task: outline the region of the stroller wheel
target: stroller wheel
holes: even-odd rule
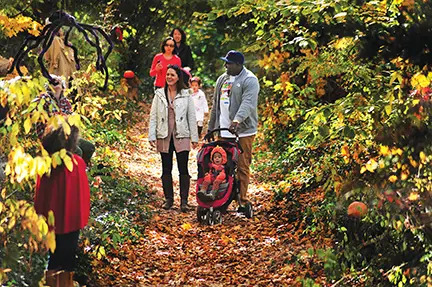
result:
[[[212,215],[212,218],[213,224],[221,224],[222,222],[222,215],[220,211],[219,210],[215,210]]]
[[[206,220],[207,210],[204,208],[200,206],[198,206],[197,209],[197,219],[199,223],[204,223]]]
[[[249,202],[248,201],[245,205],[245,211],[244,213],[247,218],[252,218],[253,216],[253,208],[251,203]]]
[[[208,225],[212,225],[214,224],[213,221],[213,215],[211,211],[209,209],[206,213],[205,218],[206,216],[205,220]]]

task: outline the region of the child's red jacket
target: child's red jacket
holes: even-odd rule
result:
[[[88,180],[86,173],[86,165],[83,159],[77,155],[73,155],[73,170],[69,171],[64,164],[52,170],[50,176],[45,175],[37,179],[35,201],[35,208],[37,213],[47,217],[50,209],[54,212],[55,220],[55,234],[64,234],[79,230],[87,225],[90,212],[90,190]]]

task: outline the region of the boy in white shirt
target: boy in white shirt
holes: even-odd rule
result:
[[[192,98],[193,100],[195,105],[196,117],[198,129],[198,135],[201,139],[201,134],[203,127],[204,119],[204,115],[209,113],[208,112],[208,105],[206,97],[203,91],[200,89],[201,85],[201,81],[199,77],[194,77],[190,80],[192,91],[193,89]]]

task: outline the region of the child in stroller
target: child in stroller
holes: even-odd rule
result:
[[[203,181],[200,189],[197,194],[199,199],[204,202],[214,201],[215,200],[221,183],[226,183],[225,165],[227,161],[227,156],[225,151],[221,146],[217,146],[211,151],[210,158],[210,162],[208,166],[210,170],[206,174]],[[208,188],[211,183],[213,187],[210,189]]]
[[[247,218],[251,218],[253,214],[252,204],[248,202],[242,205],[239,192],[239,183],[236,177],[236,172],[239,155],[242,151],[237,133],[235,141],[223,141],[221,140],[209,142],[213,137],[213,133],[222,130],[229,130],[224,128],[222,129],[217,129],[208,132],[204,139],[208,141],[201,148],[197,155],[198,169],[198,177],[196,186],[198,207],[197,210],[197,218],[200,223],[205,223],[210,225],[222,223],[222,214],[226,212],[230,203],[235,199],[239,205],[239,210],[242,210]],[[218,153],[221,155],[222,159],[217,162]],[[215,172],[218,168],[219,172]],[[213,185],[210,184],[213,180]],[[225,160],[223,159],[225,153]]]

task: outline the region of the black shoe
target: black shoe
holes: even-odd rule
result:
[[[241,213],[245,213],[247,210],[247,206],[250,204],[249,201],[247,201],[242,204],[239,203],[239,208],[238,206],[237,212]]]
[[[172,209],[171,208],[173,205],[173,201],[168,200],[163,204],[162,208],[166,210]]]
[[[210,200],[214,201],[215,200],[218,194],[218,190],[213,190],[211,191],[210,192],[208,196],[212,199]]]
[[[207,202],[205,203],[212,201],[212,196],[210,192],[202,191],[201,190],[197,193],[197,197],[203,202]]]
[[[180,207],[181,211],[181,212],[185,213],[189,211],[190,209],[191,211],[191,207],[186,203],[181,203]]]
[[[246,207],[244,206],[239,206],[237,210],[237,212],[242,213],[246,212]]]

